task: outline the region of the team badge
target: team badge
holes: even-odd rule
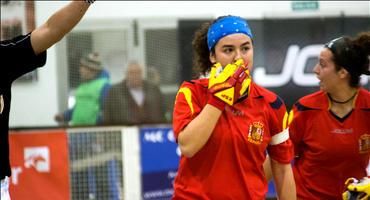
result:
[[[368,153],[370,150],[370,135],[368,134],[364,134],[360,136],[359,141],[359,152],[360,154],[364,153]]]
[[[2,114],[4,107],[4,102],[3,95],[0,95],[0,114]]]
[[[248,136],[248,141],[255,144],[261,144],[263,141],[264,128],[264,124],[261,122],[253,122],[250,126]]]

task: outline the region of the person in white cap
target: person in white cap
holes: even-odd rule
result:
[[[82,82],[77,88],[75,94],[75,98],[76,102],[73,108],[66,110],[64,113],[55,115],[55,121],[66,123],[67,121],[71,125],[96,125],[102,123],[102,108],[104,104],[105,99],[111,86],[110,79],[108,71],[104,69],[98,53],[94,52],[87,55],[80,60],[80,66],[79,71]]]

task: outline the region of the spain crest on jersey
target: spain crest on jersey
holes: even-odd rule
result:
[[[368,134],[364,134],[360,136],[359,141],[359,152],[360,154],[364,153],[368,153],[370,150],[370,135]]]
[[[264,128],[264,124],[262,122],[256,121],[258,122],[253,122],[250,126],[248,136],[248,141],[255,144],[261,144],[263,141]]]

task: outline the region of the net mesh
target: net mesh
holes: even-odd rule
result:
[[[68,105],[69,111],[62,113],[63,117],[59,122],[65,125],[113,125],[162,123],[171,122],[171,111],[178,84],[178,75],[176,67],[178,64],[177,52],[172,50],[177,49],[177,35],[176,29],[167,29],[165,30],[145,30],[145,60],[140,60],[137,58],[131,58],[129,45],[128,30],[97,31],[72,33],[67,36],[68,79],[67,88],[69,99]],[[81,63],[81,59],[85,58],[92,53],[96,53],[101,64],[99,69],[94,69],[90,66],[86,66]],[[78,119],[75,110],[84,110],[85,119]],[[89,109],[82,104],[94,104]],[[94,111],[91,110],[93,106],[98,106],[98,109]],[[100,83],[105,79],[107,83]],[[90,112],[90,116],[86,115]]]
[[[72,129],[67,131],[68,133],[70,167],[70,183],[71,199],[75,200],[98,199],[123,199],[123,195],[122,191],[123,187],[122,160],[121,135],[121,131],[93,130],[95,129],[77,130]]]

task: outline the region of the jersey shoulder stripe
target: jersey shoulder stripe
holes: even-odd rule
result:
[[[272,109],[276,109],[277,110],[281,108],[281,107],[285,105],[284,101],[276,94],[273,92],[256,84],[252,84],[251,95],[251,97],[256,99],[263,98],[264,98],[267,103],[269,104]]]
[[[296,102],[294,105],[298,111],[302,111],[313,110],[317,110],[319,109],[312,108],[304,105],[299,102]]]
[[[326,93],[322,91],[318,91],[318,92],[313,93],[303,97],[299,99],[297,103],[295,104],[300,111],[318,109],[327,109],[329,106],[329,99]]]
[[[274,109],[278,109],[284,104],[282,100],[278,95],[276,99],[274,102],[269,103],[272,108]]]

